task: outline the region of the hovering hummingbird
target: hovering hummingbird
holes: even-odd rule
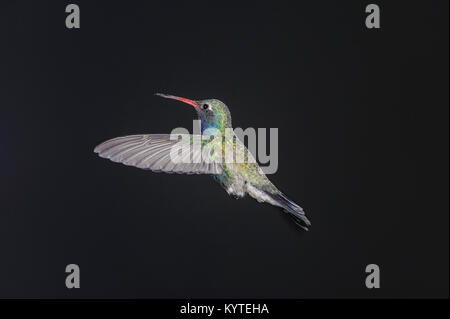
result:
[[[109,159],[114,162],[118,162],[143,169],[159,172],[187,174],[210,174],[228,193],[236,198],[240,198],[248,194],[259,202],[265,202],[280,207],[291,216],[296,224],[306,230],[311,225],[302,208],[288,198],[273,185],[256,162],[251,154],[240,140],[235,136],[232,130],[231,115],[226,104],[216,99],[192,100],[176,96],[157,93],[160,97],[181,101],[194,107],[201,122],[201,129],[202,135],[221,136],[215,139],[199,139],[199,136],[186,134],[175,139],[169,134],[157,134],[135,135],[120,137],[105,141],[93,149],[100,157]],[[192,144],[195,139],[201,140],[202,148],[188,148],[188,154],[183,156],[183,161],[173,161],[173,147],[178,144]],[[220,151],[228,147],[240,154],[245,151],[247,161],[224,160],[224,153]],[[213,161],[204,159],[201,153],[205,154],[204,148],[208,148],[206,152],[215,153],[215,158],[221,160]],[[218,153],[212,150],[219,148]],[[231,135],[225,133],[231,130]]]

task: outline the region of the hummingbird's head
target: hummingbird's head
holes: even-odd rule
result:
[[[156,93],[156,95],[166,98],[178,100],[193,106],[196,110],[200,120],[201,120],[202,131],[208,128],[216,128],[221,130],[227,128],[231,128],[231,116],[228,108],[225,103],[219,100],[215,99],[193,100],[188,99],[171,95]]]

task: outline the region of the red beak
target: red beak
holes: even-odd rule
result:
[[[169,95],[158,93],[157,93],[154,95],[160,96],[164,98],[172,99],[180,101],[191,105],[196,108],[199,108],[199,104],[196,101],[181,97],[173,96],[174,95]]]

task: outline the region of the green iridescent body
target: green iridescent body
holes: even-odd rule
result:
[[[260,202],[266,202],[281,207],[294,219],[295,223],[306,230],[311,225],[304,213],[302,208],[288,198],[273,185],[263,172],[252,155],[244,145],[233,132],[232,127],[231,116],[228,107],[222,102],[216,99],[210,99],[197,101],[181,100],[194,106],[201,121],[202,135],[210,135],[219,134],[220,138],[214,138],[211,143],[215,143],[222,152],[219,152],[222,157],[221,165],[222,169],[222,173],[213,175],[214,179],[230,194],[238,198],[242,197],[248,194]],[[231,151],[235,158],[245,159],[240,161],[229,160],[226,153]]]
[[[277,193],[277,189],[264,174],[248,150],[232,131],[231,115],[226,105],[221,101],[214,99],[200,101],[199,105],[209,105],[210,112],[198,112],[201,122],[202,134],[220,134],[221,138],[214,139],[212,143],[221,143],[218,149],[226,150],[222,152],[222,173],[213,175],[213,178],[226,189],[228,193],[238,197],[243,197],[248,190],[248,183],[255,187],[271,193]],[[224,152],[231,149],[237,158],[241,157],[245,160],[240,162],[227,161]]]

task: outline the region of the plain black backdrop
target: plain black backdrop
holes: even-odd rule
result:
[[[0,13],[0,297],[86,297],[138,298],[191,297],[315,298],[354,297],[449,297],[448,121],[448,48],[448,1],[373,1],[381,7],[381,30],[365,29],[365,1],[299,1],[290,3],[230,2],[75,1],[81,8],[81,30],[65,29],[65,1],[1,1]],[[191,127],[194,111],[185,105],[153,96],[158,91],[195,99],[215,97],[229,104],[235,127],[279,127],[279,171],[270,180],[304,207],[313,224],[309,233],[300,230],[276,208],[249,199],[233,200],[210,177],[156,174],[101,159],[92,150],[99,143],[112,137],[140,133],[169,133],[174,127]],[[68,290],[65,286],[65,265],[76,262],[81,267],[81,289]],[[365,267],[372,262],[381,267],[381,289],[371,291],[365,287]]]

